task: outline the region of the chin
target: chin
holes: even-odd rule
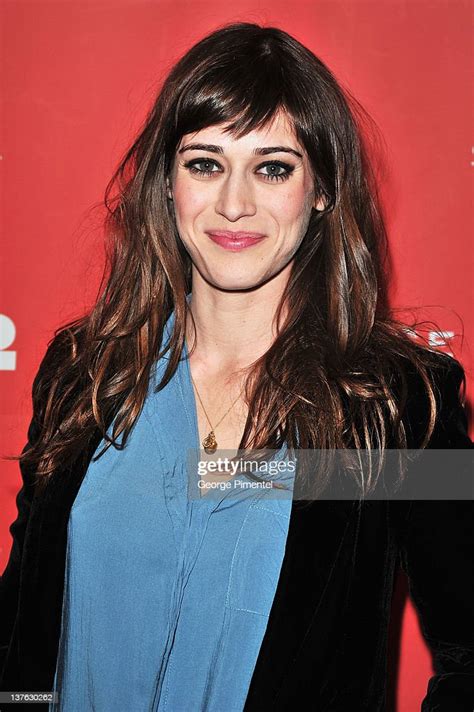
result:
[[[234,275],[233,277],[218,275],[220,276],[212,275],[204,278],[211,286],[224,291],[249,291],[253,289],[256,289],[270,279],[273,275],[268,276],[256,275],[250,277],[248,273],[239,277]]]
[[[209,283],[217,289],[223,291],[232,292],[249,291],[258,287],[260,285],[254,282],[250,282],[247,280],[238,281],[232,280],[223,280],[216,282],[211,282]]]

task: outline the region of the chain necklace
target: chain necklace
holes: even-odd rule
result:
[[[215,436],[215,428],[219,425],[229,412],[235,404],[242,394],[243,388],[237,397],[222,417],[215,426],[213,426],[205,409],[197,387],[191,374],[191,379],[204,412],[211,428],[210,432],[207,435],[202,442],[202,446],[207,454],[211,454],[215,452],[218,446]]]

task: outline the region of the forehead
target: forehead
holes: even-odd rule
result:
[[[191,133],[185,134],[181,139],[178,148],[189,142],[211,143],[221,145],[224,149],[232,146],[251,149],[271,145],[288,145],[303,152],[303,148],[298,141],[291,121],[284,112],[279,112],[263,127],[257,128],[238,138],[225,130],[229,123],[216,124]]]

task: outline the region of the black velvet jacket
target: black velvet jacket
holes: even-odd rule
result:
[[[395,573],[400,565],[408,577],[409,593],[419,614],[423,633],[432,653],[435,675],[429,680],[421,712],[472,712],[474,708],[474,512],[472,501],[365,501],[360,508],[357,501],[317,500],[304,510],[293,500],[287,542],[280,575],[265,634],[252,677],[244,712],[307,710],[318,712],[383,712],[386,708],[387,640]],[[0,582],[0,665],[3,669],[0,685],[2,691],[52,691],[60,632],[68,516],[90,460],[101,438],[98,431],[87,449],[73,465],[56,474],[42,495],[33,492],[32,474],[22,467],[23,485],[17,496],[18,516],[9,529],[14,539],[10,557]],[[447,363],[437,380],[440,411],[430,448],[473,448],[467,433],[467,419],[458,395],[463,372],[459,362],[439,354]],[[412,375],[405,421],[411,449],[416,447],[426,421],[427,403],[422,399],[420,377]],[[29,442],[38,436],[38,427],[34,412],[28,433]],[[54,340],[40,366],[37,379],[48,358],[54,360]],[[34,705],[35,710],[47,709],[46,703]],[[116,655],[128,655],[127,651],[119,650]]]

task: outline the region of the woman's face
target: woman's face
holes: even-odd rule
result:
[[[172,197],[177,229],[195,268],[206,281],[219,289],[239,290],[257,287],[281,272],[286,266],[289,271],[291,262],[306,232],[312,207],[324,208],[323,200],[316,201],[310,165],[306,152],[297,141],[285,114],[279,114],[269,126],[236,139],[223,132],[223,125],[216,125],[182,137],[177,149],[168,186],[168,196]],[[251,233],[261,236],[258,240],[242,233]]]

